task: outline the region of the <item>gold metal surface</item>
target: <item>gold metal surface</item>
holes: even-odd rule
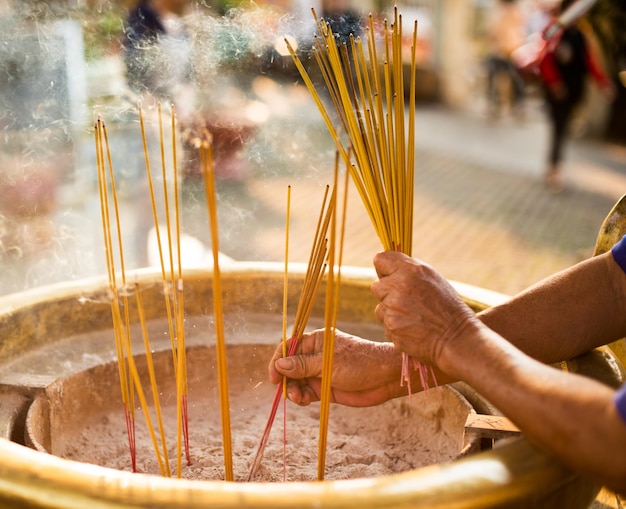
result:
[[[522,437],[490,450],[448,463],[379,478],[337,481],[280,483],[238,483],[180,480],[118,471],[70,461],[36,451],[7,439],[0,439],[0,507],[27,507],[65,509],[138,507],[143,508],[296,508],[449,508],[526,507],[529,499],[535,508],[568,507],[586,507],[600,487],[572,473],[535,449]],[[110,313],[103,280],[91,280],[58,285],[0,299],[0,328],[3,338],[0,348],[0,382],[7,388],[33,395],[43,390],[52,381],[44,376],[1,369],[25,355],[72,335],[110,327]],[[279,314],[282,296],[282,264],[236,263],[223,267],[224,309]],[[373,270],[345,268],[339,314],[345,321],[367,328],[378,327],[372,312],[375,302],[368,289],[375,276]],[[187,272],[185,282],[189,315],[211,314],[211,273],[204,271]],[[469,304],[477,311],[502,300],[504,296],[465,285],[453,283]],[[161,301],[160,273],[140,270],[136,277],[149,288],[144,297],[146,309]],[[289,299],[297,298],[305,267],[294,267]],[[600,358],[601,371],[611,377],[619,377],[606,359]],[[317,303],[312,316],[322,316],[322,303]]]
[[[607,252],[626,234],[626,195],[623,195],[614,206],[607,216],[601,227],[597,238],[594,252],[594,256]],[[626,339],[623,338],[608,345],[621,362],[623,366],[626,366]]]

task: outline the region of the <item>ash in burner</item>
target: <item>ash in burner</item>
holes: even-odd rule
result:
[[[373,408],[352,408],[335,405],[331,406],[325,479],[331,480],[380,476],[452,460],[462,451],[464,439],[464,426],[469,410],[467,402],[452,389],[446,387],[406,398],[394,400]],[[119,399],[115,376],[115,365],[110,363],[53,384],[31,409],[27,425],[34,442],[47,445],[45,449],[60,457],[122,470],[131,470],[123,410],[116,403]],[[236,482],[245,480],[254,457],[267,419],[275,387],[266,382],[266,360],[274,347],[270,345],[238,345],[229,351],[231,425],[233,442],[233,468]],[[201,480],[222,480],[224,473],[219,403],[214,370],[215,362],[213,350],[202,347],[192,349],[189,355],[189,425],[192,464],[183,466],[181,478]],[[319,419],[318,406],[300,407],[287,403],[287,481],[309,481],[317,478]],[[283,480],[282,409],[277,416],[261,467],[255,481],[279,482]],[[176,408],[173,387],[164,385],[160,390],[170,463],[174,477],[176,473]],[[159,468],[140,409],[136,413],[137,471],[159,475]],[[159,377],[170,370],[171,359],[164,353],[157,356]]]

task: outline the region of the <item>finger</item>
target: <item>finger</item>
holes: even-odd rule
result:
[[[282,375],[276,371],[275,364],[276,360],[283,357],[283,347],[282,343],[277,346],[271,359],[268,366],[269,379],[272,384],[278,384],[282,379]],[[287,351],[289,351],[293,342],[296,338],[290,338],[287,343]],[[298,351],[298,347],[296,347],[296,352]]]
[[[288,352],[292,352],[292,347],[294,348],[292,356],[316,354],[314,352],[320,352],[323,344],[323,329],[319,329],[312,332],[304,334],[300,339],[293,337],[288,340],[287,347]],[[291,370],[287,373],[282,371],[276,364],[276,361],[283,358],[283,349],[281,344],[276,349],[270,361],[268,369],[270,382],[274,384],[279,384],[284,375],[294,378],[293,374],[297,375],[303,371],[298,369],[291,371],[299,366],[293,366],[288,362],[283,365],[283,369]],[[317,369],[315,365],[307,369]],[[307,375],[297,376],[297,378],[303,378]]]
[[[384,323],[384,319],[385,311],[383,303],[379,303],[374,310],[376,318],[382,323]]]
[[[301,355],[277,359],[274,365],[277,372],[291,379],[300,379],[317,377],[321,377],[322,367],[322,356],[320,352],[315,354]]]
[[[302,399],[299,404],[302,406],[307,406],[314,402],[321,400],[319,396],[312,386],[307,385],[302,387]]]
[[[401,257],[406,256],[401,253],[396,251],[384,251],[376,254],[373,261],[378,277],[381,278],[388,276],[397,270],[398,263]]]
[[[301,406],[303,400],[303,396],[302,389],[299,383],[292,381],[287,381],[287,396],[289,400]]]
[[[301,383],[297,381],[289,381],[287,385],[287,396],[289,400],[301,406],[307,406],[314,402],[319,401],[319,396],[314,386],[307,383]],[[313,385],[316,382],[312,381]]]

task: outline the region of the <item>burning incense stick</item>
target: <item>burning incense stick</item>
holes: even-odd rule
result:
[[[116,319],[120,314],[116,279],[112,236],[110,222],[110,215],[106,174],[105,151],[106,141],[104,123],[98,118],[94,128],[99,192],[104,243],[112,313],[113,326],[115,341],[122,401],[125,415],[131,460],[132,470],[136,472],[136,456],[134,415],[133,411],[134,405],[131,404],[131,392],[124,354],[123,339],[124,331],[120,320]]]
[[[289,238],[291,210],[291,186],[288,186],[287,191],[286,217],[285,222],[285,243],[284,266],[283,301],[282,324],[282,353],[283,357],[287,357],[287,322],[288,300],[288,285],[289,263]],[[283,416],[283,482],[286,482],[286,463],[287,441],[287,379],[284,375],[282,380]]]
[[[186,370],[186,359],[183,294],[182,283],[182,271],[180,259],[180,241],[177,237],[178,261],[178,279],[174,272],[171,224],[169,205],[169,194],[167,188],[167,179],[161,106],[158,104],[159,136],[165,210],[165,216],[168,244],[169,271],[166,271],[159,220],[147,141],[143,111],[139,108],[139,116],[146,171],[146,176],[149,186],[149,190],[164,290],[164,294],[175,375],[177,383],[177,419],[178,423],[177,438],[177,474],[179,478],[182,473],[182,442],[184,444],[187,463],[191,464],[188,435],[188,421],[187,406],[188,388]],[[175,114],[172,106],[172,148],[175,155]],[[178,231],[179,220],[178,208],[176,208],[176,222]],[[175,182],[177,178],[176,171],[176,161],[174,160]],[[177,195],[175,202],[178,207],[178,200]],[[179,190],[176,183],[175,191]]]
[[[134,413],[134,395],[136,391],[141,404],[161,472],[165,476],[169,476],[170,472],[158,392],[154,375],[151,350],[144,320],[143,307],[137,285],[135,293],[142,329],[154,402],[160,429],[163,452],[161,456],[150,414],[133,355],[130,333],[130,316],[129,293],[126,283],[126,276],[118,201],[106,127],[99,119],[96,124],[96,146],[98,173],[98,180],[103,228],[111,302],[113,324],[123,402],[125,411],[133,471],[136,471],[135,422]],[[124,319],[120,308],[119,295],[111,229],[108,184],[111,188],[119,255],[120,271],[122,282],[122,294],[124,313]],[[109,180],[107,181],[105,166],[105,152],[109,171]]]

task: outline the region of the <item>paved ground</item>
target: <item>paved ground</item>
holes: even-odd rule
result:
[[[567,148],[566,190],[556,196],[542,186],[541,176],[546,145],[546,125],[538,106],[529,103],[527,118],[522,124],[506,118],[490,124],[478,113],[461,113],[433,107],[417,108],[417,157],[413,254],[431,263],[448,278],[511,294],[590,255],[601,223],[617,199],[626,191],[626,148],[575,139]],[[260,132],[255,147],[249,153],[252,168],[249,177],[239,182],[219,182],[220,249],[234,259],[282,261],[284,254],[286,187],[293,186],[290,261],[307,261],[324,185],[332,183],[333,147],[323,125],[304,120],[317,117],[306,97],[292,99],[292,109],[297,113],[274,122],[274,128]],[[26,241],[1,256],[0,293],[9,293],[35,286],[104,273],[98,196],[72,189],[52,217],[39,217],[19,225]],[[124,221],[129,233],[126,244],[127,268],[146,265],[146,239],[152,216],[136,182],[131,180],[123,197]],[[369,267],[373,256],[381,247],[356,192],[350,193],[347,232],[344,250],[344,264]],[[183,229],[207,243],[209,237],[202,185],[185,182]],[[82,170],[87,177],[95,170],[89,161]],[[88,140],[84,151],[92,153],[92,141]]]
[[[531,106],[527,120],[521,124],[507,118],[490,124],[478,114],[452,112],[438,108],[422,108],[417,113],[417,158],[413,254],[436,266],[448,278],[511,294],[590,255],[601,223],[615,202],[626,190],[626,148],[573,139],[567,149],[566,188],[561,194],[553,194],[543,186],[541,179],[546,142],[546,127],[542,114]],[[244,242],[226,238],[222,249],[235,258],[281,260],[283,255],[286,185],[292,184],[292,218],[290,258],[294,261],[306,261],[310,247],[311,234],[320,206],[324,173],[321,169],[314,179],[290,176],[267,176],[249,179],[243,186],[231,191],[238,208],[228,209],[228,186],[223,189],[223,222],[236,221],[244,234],[239,236]],[[349,265],[370,266],[373,255],[381,248],[356,193],[350,195],[344,262]]]

